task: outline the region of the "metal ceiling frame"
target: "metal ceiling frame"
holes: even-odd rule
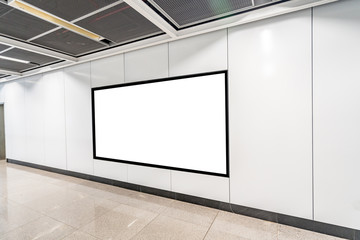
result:
[[[104,11],[110,8],[120,4],[124,2],[125,1],[120,0],[116,2],[108,5],[97,10],[80,17],[75,19],[71,21],[68,22],[73,23],[74,23],[96,14],[102,11]],[[45,32],[31,38],[26,40],[26,42],[30,42],[39,38],[45,35],[49,34],[63,28],[58,26]],[[10,50],[14,47],[3,50],[3,51],[0,52],[0,54]]]
[[[190,23],[184,25],[180,25],[165,11],[153,0],[147,0],[148,4],[150,5],[158,11],[174,25],[177,29],[177,30],[181,30],[185,28],[194,26],[195,25],[202,24],[209,21],[215,21],[218,19],[236,14],[240,14],[247,11],[251,10],[255,10],[254,7],[256,7],[254,1],[255,0],[251,0],[252,5],[250,6],[224,13],[211,17],[203,19]],[[272,4],[276,3],[278,1],[283,1],[281,0],[273,0]],[[269,3],[265,3],[267,4],[263,4],[264,6],[269,5]]]
[[[8,5],[16,9],[24,12],[38,18],[73,32],[83,36],[94,41],[101,43],[101,40],[105,39],[105,38],[89,30],[85,29],[70,22],[41,9],[21,0],[9,0]]]
[[[98,9],[92,12],[75,19],[71,21],[68,22],[73,23],[74,23],[81,20],[96,14],[100,12],[108,9],[115,6],[120,4],[124,2],[121,0],[120,0],[108,5],[104,7]],[[26,42],[30,42],[39,38],[45,35],[49,34],[58,30],[62,28],[63,27],[58,26],[45,32],[26,40],[24,43]],[[12,49],[17,46],[12,46],[0,52],[0,54],[4,53]],[[67,59],[61,58],[60,59],[69,61],[74,62],[78,61],[76,59],[76,58],[71,59]],[[30,49],[25,48],[25,46],[24,44],[22,49],[25,50],[31,51],[32,48]],[[39,51],[32,51],[33,52],[45,55],[47,54],[45,54]],[[53,57],[56,55],[52,54],[51,55],[46,55],[48,56]],[[30,45],[28,46],[32,46],[34,45]],[[1,44],[1,39],[0,42]]]
[[[22,41],[9,38],[8,37],[0,36],[0,43],[12,47],[14,47],[28,51],[36,53],[55,58],[72,62],[77,62],[77,58],[72,56],[55,51],[51,50],[28,43]]]
[[[70,56],[22,42],[18,41],[13,44],[8,43],[9,39],[0,36],[0,43],[28,50],[67,61],[42,68],[28,71],[23,74],[17,72],[17,76],[5,77],[5,81],[12,81],[24,77],[55,70],[91,61],[132,51],[177,40],[215,31],[264,19],[321,5],[328,3],[339,1],[340,0],[293,0],[278,4],[268,8],[264,8],[226,18],[211,22],[180,30],[175,29],[145,3],[141,0],[124,0],[119,2],[124,2],[133,8],[167,34],[123,45],[91,54],[76,58]],[[72,21],[79,21],[79,18]],[[58,30],[53,28],[53,31]],[[11,39],[11,42],[16,40]]]
[[[176,30],[160,16],[147,6],[148,5],[141,0],[124,0],[127,4],[138,12],[168,35],[172,38],[176,38],[178,35]]]
[[[12,71],[4,70],[0,69],[0,74],[8,75],[21,76],[22,76],[22,73]]]

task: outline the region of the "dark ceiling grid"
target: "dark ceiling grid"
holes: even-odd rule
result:
[[[26,41],[28,39],[38,35],[51,29],[56,27],[56,25],[50,23],[23,12],[8,6],[4,4],[0,3],[0,34]]]
[[[66,38],[72,38],[71,44],[68,40],[68,45],[81,46],[81,49],[86,49],[82,52],[77,52],[77,55],[82,54],[80,55],[87,54],[89,49],[92,51],[100,51],[105,47],[96,43],[100,43],[103,45],[108,46],[112,42],[106,39],[99,41],[89,38],[79,35],[81,37],[74,37],[77,33],[72,32],[73,34],[67,32],[69,31],[62,28],[58,26],[50,30],[27,40],[27,41],[31,42],[36,43],[40,46],[45,46],[56,51],[60,51],[66,54],[70,54],[75,56],[75,51],[70,50],[71,46],[65,46],[58,48],[60,49],[54,48],[58,45],[53,43],[48,43],[44,45],[39,44],[39,42],[47,41],[54,36],[54,32],[58,31],[57,35],[60,35],[59,32],[66,33]],[[81,9],[82,12],[86,13],[85,15],[73,14],[73,17],[77,16],[77,18],[67,22],[73,23],[81,20],[102,11],[122,3],[122,1],[116,0],[99,1],[97,0],[82,0],[76,2],[77,9]],[[44,6],[49,8],[51,6],[61,6],[61,9],[57,9],[58,12],[64,10],[71,8],[73,11],[76,10],[71,4],[63,5],[69,2],[73,3],[73,1],[62,0],[60,1],[48,1],[30,0],[25,2],[36,3],[38,7],[40,6]],[[89,4],[98,6],[91,12],[83,11],[90,8],[83,5],[89,5]],[[92,40],[96,44],[91,44]],[[65,39],[65,36],[60,37]],[[81,42],[82,38],[85,41]],[[96,45],[98,48],[93,47]],[[36,40],[40,38],[40,40]],[[91,41],[87,41],[90,39]]]
[[[2,56],[14,58],[23,60],[28,61],[37,65],[40,65],[49,64],[49,63],[58,61],[58,59],[43,55],[37,53],[31,52],[24,50],[16,48],[13,48],[1,54],[0,55]]]
[[[244,13],[280,3],[290,1],[292,0],[143,0],[146,4],[177,30],[181,30],[187,28],[192,27],[239,14]]]
[[[257,6],[270,3],[275,1],[271,0],[254,0],[254,6]]]
[[[37,66],[34,64],[29,64],[16,62],[3,59],[0,59],[0,69],[2,69],[8,71],[17,72],[21,72],[27,69],[32,68]]]
[[[68,21],[71,21],[85,15],[95,11],[113,3],[117,2],[119,0],[22,0],[32,5],[52,14],[61,18]]]
[[[89,30],[102,36],[118,44],[133,40],[138,38],[142,38],[146,36],[156,35],[163,32],[151,22],[140,14],[126,3],[122,3],[118,5],[98,13],[75,23],[77,25]]]
[[[107,47],[101,43],[94,41],[75,33],[61,27],[61,29],[41,37],[32,41],[31,42],[61,51],[74,56]]]
[[[65,29],[4,4],[0,1],[0,35],[6,36],[76,57],[82,56],[153,37],[158,36],[165,33],[137,11],[121,0],[22,0],[25,2],[105,38],[103,42],[95,40]],[[290,0],[142,0],[175,28],[179,30],[257,9]],[[28,61],[36,64],[26,64],[8,60],[0,59],[0,69],[18,72],[22,72],[56,63],[62,60],[0,44],[0,55]]]
[[[10,48],[10,47],[6,45],[0,44],[0,52],[1,52],[9,48]]]

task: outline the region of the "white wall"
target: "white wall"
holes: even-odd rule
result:
[[[26,162],[26,139],[25,116],[25,89],[24,84],[25,80],[23,79],[18,81],[7,83],[4,87],[4,92],[5,122],[5,130],[6,152],[6,157],[14,159],[25,159]],[[43,156],[39,156],[40,158]]]
[[[42,78],[44,113],[44,152],[45,162],[47,166],[63,169],[67,169],[66,144],[66,134],[65,111],[65,95],[64,76],[63,71],[57,71],[46,74]]]
[[[346,0],[330,5],[314,9],[314,147],[315,199],[315,219],[324,222],[360,229],[360,171],[360,51],[360,0]]]
[[[41,75],[36,75],[25,79],[24,83],[25,105],[25,114],[24,118],[25,126],[25,139],[26,143],[25,148],[25,153],[24,160],[28,162],[39,164],[45,164],[44,139],[44,96],[45,92],[43,88],[43,81],[41,81]]]
[[[360,158],[359,95],[359,48],[360,2],[356,0],[344,0],[334,4],[298,12],[261,21],[119,55],[8,83],[0,87],[0,100],[5,102],[5,114],[7,158],[30,162],[183,193],[340,225],[360,229],[360,196],[357,185],[360,179],[356,173]],[[92,158],[91,93],[93,87],[225,69],[229,69],[230,131],[230,178],[219,177],[96,160]]]
[[[246,206],[312,219],[312,151],[311,94],[311,8],[303,11],[237,27],[229,30],[229,64],[230,90],[230,135],[231,151],[230,180],[231,202]]]
[[[85,63],[64,69],[65,93],[65,108],[66,130],[67,162],[67,169],[73,171],[90,174],[93,174],[92,143],[92,126],[91,103],[91,90],[90,67],[90,63]]]

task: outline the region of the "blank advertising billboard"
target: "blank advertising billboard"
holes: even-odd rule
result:
[[[227,71],[216,72],[200,74],[139,82],[127,83],[118,85],[94,88],[92,90],[93,130],[94,159],[113,161],[139,165],[229,177],[228,146],[228,122],[227,99]]]

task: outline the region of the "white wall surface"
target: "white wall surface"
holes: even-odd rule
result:
[[[94,160],[94,175],[110,179],[126,182],[128,181],[128,176],[127,178],[128,172],[128,168],[127,164],[126,164],[115,162],[106,161]]]
[[[229,202],[229,178],[220,177],[198,174],[188,173],[190,172],[171,171],[172,181],[172,191],[201,197],[206,198],[212,199],[225,202]]]
[[[227,30],[225,29],[214,32],[180,40],[169,43],[169,76],[175,76],[214,71],[223,70],[227,69]]]
[[[360,59],[360,0],[346,0],[333,4],[314,9],[314,147],[315,199],[315,220],[360,229],[360,176],[359,172],[360,166]]]
[[[358,174],[360,151],[359,79],[359,48],[360,2],[356,0],[344,0],[314,9],[313,39],[311,9],[253,23],[119,55],[4,84],[0,89],[0,101],[5,101],[5,115],[7,158],[33,162],[45,165],[183,193],[311,219],[313,209],[315,220],[360,229],[360,195],[357,184],[360,180]],[[91,87],[220,70],[229,70],[230,117],[230,179],[225,178],[96,160],[92,156]],[[314,189],[316,205],[312,205],[312,193]],[[312,176],[314,170],[315,189],[312,188]],[[312,133],[314,133],[314,145],[312,149]],[[312,152],[314,156],[314,169],[312,167]],[[315,119],[312,131],[312,114]],[[311,69],[315,73],[312,80]]]
[[[43,83],[41,80],[42,75],[36,75],[25,79],[24,85],[25,87],[25,120],[25,128],[26,132],[25,161],[34,163],[39,164],[45,164],[44,141],[44,97],[45,92],[43,88]]]
[[[62,169],[67,169],[66,144],[66,134],[65,111],[65,93],[64,78],[63,71],[61,70],[45,74],[42,79],[44,110],[44,138],[45,160],[46,165],[49,166]]]
[[[90,63],[86,63],[64,69],[65,90],[66,132],[67,156],[67,169],[72,171],[90,174],[93,174],[93,166],[94,162],[92,156],[92,126],[91,103]]]
[[[124,56],[125,55],[121,54],[110,57],[93,61],[90,63],[91,67],[91,75],[90,73],[91,81],[91,86],[96,87],[110,85],[120,84],[124,82]]]
[[[169,58],[168,45],[167,43],[131,52],[125,54],[125,82],[131,82],[138,81],[149,80],[168,77],[169,63],[168,65]]]
[[[26,162],[26,137],[25,110],[25,106],[24,79],[18,81],[7,83],[5,86],[5,130],[6,152],[6,157],[14,159],[24,159]]]
[[[312,219],[312,169],[311,102],[311,9],[303,11],[241,26],[229,30],[229,65],[230,91],[230,137],[231,159],[230,197],[231,203]]]

